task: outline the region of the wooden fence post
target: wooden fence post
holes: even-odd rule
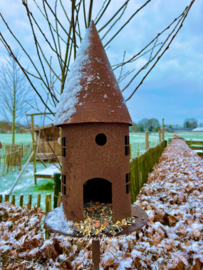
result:
[[[22,208],[23,206],[23,194],[21,194],[20,197],[20,203],[19,203]]]
[[[46,213],[50,212],[51,210],[51,194],[47,194],[45,200],[45,209]],[[50,234],[49,230],[46,228],[45,229],[45,239],[47,239]]]
[[[22,163],[23,151],[22,147],[19,148],[19,152],[18,156],[19,160],[18,159],[19,163],[19,168],[20,172],[22,168]]]
[[[149,131],[146,131],[145,134],[145,150],[149,149]]]
[[[31,116],[31,126],[32,140],[32,151],[34,152],[33,157],[33,163],[34,169],[34,173],[36,173],[36,149],[34,139],[34,118],[32,114]]]
[[[57,206],[58,196],[61,191],[61,174],[59,173],[55,173],[53,177],[54,177],[54,208],[58,207]]]
[[[28,196],[28,208],[31,209],[32,207],[32,196],[31,192]]]
[[[159,133],[159,143],[161,143],[161,131],[157,132]]]
[[[46,211],[45,209],[46,213],[47,213],[51,211],[51,194],[46,194],[45,203]]]
[[[100,256],[100,240],[96,240],[92,239],[92,260],[94,265],[94,269],[97,270],[99,270]]]
[[[37,207],[40,207],[41,201],[41,194],[38,194],[37,201]]]
[[[4,202],[9,202],[9,195],[7,195],[9,194],[5,195],[4,200]]]
[[[15,205],[15,195],[12,195],[11,203],[14,205]]]
[[[0,203],[2,203],[2,195],[0,195]],[[2,217],[0,217],[0,221],[2,221]]]
[[[62,193],[60,192],[59,191],[57,203],[57,207],[60,207],[60,205],[62,201]]]
[[[164,141],[164,119],[162,119],[162,141]]]

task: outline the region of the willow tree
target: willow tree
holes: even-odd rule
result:
[[[25,112],[31,108],[26,102],[32,103],[32,98],[30,95],[31,88],[27,81],[26,77],[16,62],[12,57],[8,55],[5,59],[6,63],[1,65],[0,74],[0,113],[8,122],[12,122],[12,144],[16,143],[15,142],[15,124],[20,118],[24,116]],[[16,57],[19,62],[20,57],[16,51]]]

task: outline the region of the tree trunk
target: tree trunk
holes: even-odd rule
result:
[[[15,109],[13,109],[13,115],[12,128],[12,145],[16,144],[15,143]]]
[[[12,117],[13,117],[12,121],[13,119],[12,124],[12,145],[16,144],[15,143],[15,120],[16,106],[15,107],[16,103],[15,105],[16,97],[16,92],[15,85],[16,87],[15,80],[15,74],[14,72],[15,68],[15,64],[13,61],[13,96],[14,94],[13,101],[13,113]]]

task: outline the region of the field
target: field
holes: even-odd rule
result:
[[[15,144],[31,144],[32,140],[31,135],[30,133],[22,133],[20,134],[15,134]],[[203,140],[203,132],[178,132],[176,134],[186,139],[196,139]],[[143,133],[130,133],[130,142],[131,144],[136,143],[144,143],[145,139],[145,134]],[[12,135],[11,133],[7,134],[3,133],[0,133],[0,142],[3,144],[10,144],[12,141]],[[158,133],[151,133],[149,137],[149,140],[154,141],[158,141]],[[166,139],[171,138],[173,137],[173,133],[169,133],[167,132],[166,131],[165,136]]]
[[[24,196],[24,204],[28,204],[28,194],[31,193],[32,197],[33,203],[37,202],[37,194],[41,193],[41,205],[44,211],[45,209],[45,195],[49,193],[53,196],[53,180],[49,179],[37,179],[37,185],[34,185],[34,175],[33,164],[34,163],[30,162],[13,191],[12,194],[14,194],[16,199],[16,205],[19,205],[19,198],[22,193]],[[8,194],[15,180],[18,176],[20,172],[19,170],[15,170],[10,172],[3,176],[0,176],[0,194],[4,195]],[[32,142],[31,134],[27,133],[23,134],[15,134],[15,144],[31,144]],[[11,144],[12,140],[12,134],[0,134],[0,141],[3,145],[7,144]],[[37,162],[37,171],[43,170],[44,166],[39,162]],[[47,167],[54,166],[46,162],[46,163]],[[3,149],[1,149],[0,154],[3,153]]]
[[[31,144],[32,142],[32,138],[30,133],[18,133],[16,134],[15,135],[15,144]],[[12,142],[12,134],[10,133],[0,133],[0,142],[3,144],[11,144]]]
[[[13,193],[16,197],[16,205],[19,205],[19,197],[23,192],[24,198],[24,204],[27,204],[28,200],[28,195],[30,192],[33,196],[33,203],[37,202],[37,194],[40,193],[42,198],[42,206],[45,210],[45,195],[49,193],[52,194],[53,199],[53,181],[50,179],[37,179],[37,185],[34,185],[34,178],[33,165],[31,162],[27,167],[21,178],[18,183],[14,189]],[[145,146],[145,133],[130,133],[131,155],[131,159],[138,153],[136,152],[143,153]],[[14,171],[9,173],[4,176],[0,176],[0,194],[4,195],[8,193],[19,173],[19,171]],[[16,134],[16,144],[31,144],[32,140],[30,134]],[[203,133],[188,133],[177,133],[177,135],[181,136],[186,139],[194,139],[203,140]],[[11,138],[12,138],[11,134],[0,134],[0,141],[3,145],[11,143]],[[159,139],[157,133],[151,133],[149,137],[150,147],[154,146],[158,143]],[[44,166],[39,162],[37,162],[37,171],[44,169]],[[172,138],[173,134],[171,133],[165,133],[165,139]],[[47,163],[47,167],[52,166],[51,164]],[[0,150],[1,155],[2,150]]]

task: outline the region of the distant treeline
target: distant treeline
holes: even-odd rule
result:
[[[0,133],[10,133],[12,130],[12,124],[10,122],[6,121],[0,121]],[[28,131],[26,126],[19,123],[16,123],[15,128],[15,132],[18,133],[24,133],[28,132]]]
[[[161,124],[160,124],[158,119],[154,118],[148,119],[149,118],[144,118],[137,123],[133,122],[133,126],[130,127],[131,131],[135,132],[136,131],[143,131],[156,132],[160,130],[161,128]],[[177,128],[193,129],[197,127],[198,127],[198,121],[194,118],[188,118],[186,119],[185,119],[182,126],[177,124],[175,125],[164,125],[164,128],[167,130],[173,129],[174,128],[179,129]],[[201,123],[200,122],[199,127],[203,127],[203,124]]]

